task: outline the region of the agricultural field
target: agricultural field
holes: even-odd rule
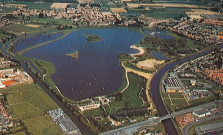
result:
[[[18,4],[27,5],[28,8],[33,9],[39,9],[37,10],[44,9],[50,9],[50,7],[52,4],[52,2],[33,2],[29,1],[31,2],[27,1],[14,1],[16,2],[12,2],[12,4]]]
[[[45,28],[40,28],[42,27],[38,28],[28,27],[22,24],[10,24],[12,25],[8,25],[0,28],[0,30],[9,32],[10,33],[17,34],[15,35],[20,35],[25,33],[29,33],[36,32],[43,30]]]
[[[22,121],[22,122],[27,129],[30,134],[36,135],[43,134],[41,135],[46,135],[50,133],[53,134],[58,135],[63,134],[54,122],[48,115],[48,114],[45,112],[49,110],[58,108],[58,107],[54,101],[36,84],[32,83],[33,84],[25,84],[23,85],[10,87],[2,90],[0,91],[3,92],[7,95],[7,100],[9,105],[8,109],[11,114],[12,112],[13,119]],[[13,129],[11,130],[15,130],[17,129]]]

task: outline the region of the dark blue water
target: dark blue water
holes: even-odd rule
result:
[[[151,36],[158,37],[159,37],[165,40],[173,39],[174,37],[170,35],[168,35],[168,33],[164,31],[154,31],[144,30],[145,33]]]
[[[136,53],[137,51],[130,48],[131,45],[135,44],[140,41],[143,37],[143,35],[137,32],[131,30],[125,29],[94,29],[96,30],[91,30],[75,31],[70,34],[64,38],[40,47],[29,51],[23,54],[25,56],[32,57],[49,61],[54,64],[56,71],[51,77],[64,96],[75,100],[79,100],[87,98],[96,97],[94,96],[109,94],[118,89],[122,84],[123,70],[118,61],[117,56],[121,53]],[[103,40],[98,42],[87,42],[85,36],[82,35],[86,33],[97,35],[103,38]],[[78,59],[73,58],[64,54],[75,52],[73,51],[78,50],[79,54]]]
[[[155,59],[160,60],[168,60],[168,58],[161,53],[160,53],[156,51],[152,51],[151,54]]]
[[[15,52],[17,52],[30,47],[44,42],[58,38],[63,35],[61,34],[63,33],[60,33],[56,34],[51,34],[41,35],[30,37],[25,39],[19,40],[15,43],[16,48]]]

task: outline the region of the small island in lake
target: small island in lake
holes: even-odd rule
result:
[[[89,42],[97,42],[102,40],[102,38],[96,35],[85,33],[83,35],[88,38],[86,39],[88,43]]]
[[[77,59],[78,57],[78,51],[76,50],[75,52],[67,54],[66,55]]]

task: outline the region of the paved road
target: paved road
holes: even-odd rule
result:
[[[203,119],[200,119],[200,120],[196,122],[192,122],[186,125],[182,130],[183,135],[189,135],[188,131],[190,127],[195,126],[193,125],[204,123],[204,122],[213,120],[218,118],[221,119],[222,119],[222,114],[218,114],[218,115],[212,117],[208,117]]]
[[[120,133],[124,133],[128,132],[132,130],[132,131],[137,129],[146,125],[154,125],[154,123],[157,123],[161,121],[165,121],[170,119],[171,118],[187,113],[191,112],[198,109],[209,105],[209,106],[213,104],[215,102],[212,102],[208,103],[194,107],[183,110],[176,112],[172,113],[168,115],[163,116],[152,120],[153,119],[149,119],[145,121],[134,124],[127,126],[117,129],[106,132],[101,134],[102,135],[112,135]],[[222,99],[221,101],[223,101]]]
[[[71,112],[62,104],[52,92],[45,87],[45,86],[36,76],[29,68],[27,68],[24,62],[25,61],[21,59],[13,56],[7,53],[7,51],[6,53],[7,46],[3,52],[3,54],[13,59],[14,59],[18,60],[25,71],[33,78],[34,82],[38,84],[54,101],[64,112],[66,115],[70,117],[70,118],[77,126],[84,135],[92,135],[92,134],[88,128]],[[28,61],[26,62],[29,62],[31,67],[33,68],[34,64],[33,66],[32,62]]]

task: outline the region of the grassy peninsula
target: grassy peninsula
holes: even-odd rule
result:
[[[97,42],[102,40],[102,38],[96,35],[85,33],[83,34],[87,39],[86,38],[87,42]]]
[[[67,54],[65,55],[72,57],[76,59],[78,59],[78,51],[76,50],[75,52]]]

